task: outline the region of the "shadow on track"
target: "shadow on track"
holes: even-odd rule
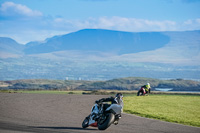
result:
[[[50,127],[44,126],[40,126],[38,127],[31,127],[34,128],[38,128],[42,129],[40,128],[49,129],[64,129],[77,130],[96,130],[98,129],[87,128],[83,129],[85,128],[77,127]]]

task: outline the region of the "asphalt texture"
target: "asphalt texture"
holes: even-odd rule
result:
[[[74,95],[42,94],[35,94],[13,93],[0,93],[0,133],[83,133],[119,133],[200,133],[200,128],[196,127],[188,126],[166,122],[161,121],[157,120],[149,119],[123,113],[118,125],[112,125],[107,129],[103,131],[99,131],[97,128],[91,127],[84,129],[81,126],[83,120],[90,112],[95,100],[109,96],[91,95]]]

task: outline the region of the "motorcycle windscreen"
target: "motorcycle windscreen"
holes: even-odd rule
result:
[[[105,110],[108,111],[112,109],[116,114],[121,114],[122,110],[122,106],[121,105],[113,104],[108,108]]]

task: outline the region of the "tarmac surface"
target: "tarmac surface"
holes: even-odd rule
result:
[[[200,128],[196,127],[188,126],[166,122],[150,119],[144,118],[129,114],[123,113],[118,125],[111,125],[107,130],[103,131],[99,131],[97,128],[91,127],[84,129],[81,126],[83,120],[90,112],[95,100],[109,96],[91,95],[83,95],[45,94],[36,94],[14,93],[0,93],[0,133],[91,133],[140,133],[200,133]]]

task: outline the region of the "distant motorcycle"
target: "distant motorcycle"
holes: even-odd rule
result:
[[[143,88],[139,89],[139,91],[137,92],[137,96],[147,96],[149,94],[145,92],[147,91],[144,90],[144,88]],[[149,92],[150,92],[150,91],[149,90]]]
[[[113,124],[117,125],[120,118],[121,118],[121,114],[123,107],[121,105],[115,104],[108,104],[102,102],[98,103],[97,105],[97,103],[93,106],[92,111],[93,113],[86,117],[82,123],[82,127],[85,128],[89,127],[87,126],[98,127],[99,130],[104,130],[108,128],[111,124]]]
[[[141,89],[139,89],[138,93],[137,91],[137,96],[141,96],[144,95],[144,91],[141,87]]]

